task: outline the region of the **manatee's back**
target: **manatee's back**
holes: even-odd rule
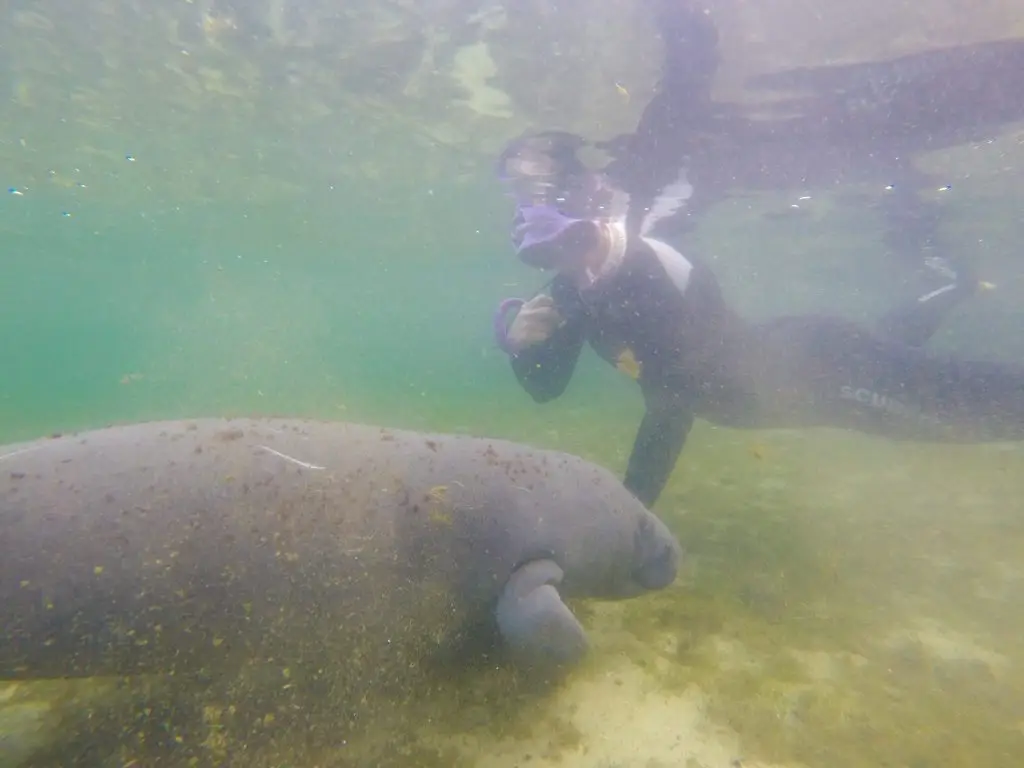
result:
[[[386,433],[371,427],[272,420],[199,420],[133,425],[4,448],[0,462],[0,677],[113,674],[154,671],[186,673],[241,658],[281,665],[305,654],[320,665],[332,660],[362,660],[369,673],[385,662],[409,666],[416,654],[450,634],[466,619],[466,607],[452,587],[469,541],[445,519],[443,473],[416,470],[432,449],[407,450],[399,461]]]

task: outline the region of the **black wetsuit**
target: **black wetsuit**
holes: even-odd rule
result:
[[[650,0],[666,50],[660,85],[634,133],[606,145],[614,158],[604,171],[617,186],[630,194],[627,250],[620,269],[599,289],[584,295],[565,278],[555,278],[549,291],[565,322],[546,342],[529,347],[512,358],[512,366],[523,387],[540,403],[558,397],[567,386],[585,340],[609,363],[637,375],[647,408],[629,460],[625,483],[645,504],[653,504],[665,486],[696,415],[718,424],[740,427],[836,426],[899,438],[952,441],[1024,439],[1024,370],[983,362],[933,358],[920,349],[953,306],[974,291],[977,281],[965,278],[889,314],[876,332],[841,318],[817,315],[781,317],[757,325],[742,319],[726,305],[714,274],[691,258],[689,280],[681,293],[640,231],[652,233],[642,222],[683,170],[693,185],[689,211],[701,211],[717,198],[713,183],[705,190],[703,181],[718,161],[702,154],[694,138],[716,132],[720,107],[711,101],[710,86],[718,62],[717,31],[700,7],[676,0]],[[935,237],[935,217],[921,216],[913,194],[900,194],[897,201],[905,215],[894,221],[901,236],[886,238],[913,260],[945,255]],[[567,178],[580,171],[570,157],[554,156]],[[621,358],[628,349],[634,360]]]
[[[718,424],[745,428],[835,426],[894,437],[936,441],[980,441],[1024,438],[1024,370],[987,362],[972,362],[931,357],[919,348],[935,330],[947,310],[973,290],[959,285],[895,312],[883,321],[883,332],[875,333],[842,318],[812,315],[782,317],[756,324],[744,320],[726,305],[715,277],[704,265],[694,263],[684,292],[675,286],[646,240],[632,237],[619,271],[597,290],[581,294],[566,278],[556,277],[549,291],[565,323],[545,342],[525,348],[510,361],[524,389],[539,403],[556,398],[565,390],[586,340],[605,361],[637,376],[646,405],[625,476],[625,485],[649,507],[657,500],[673,468],[696,415]]]

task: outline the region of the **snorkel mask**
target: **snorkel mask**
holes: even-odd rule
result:
[[[590,222],[615,219],[625,215],[627,196],[609,184],[605,175],[584,165],[576,153],[587,144],[582,138],[563,132],[546,132],[522,137],[510,143],[497,161],[497,176],[516,203],[517,211],[513,223],[513,243],[521,260],[535,268],[550,269],[556,266],[560,253],[587,245],[579,239],[591,236]]]
[[[498,159],[496,174],[517,205],[512,228],[513,245],[521,262],[538,269],[556,269],[568,257],[594,246],[598,233],[595,223],[615,220],[625,216],[628,197],[610,184],[604,174],[587,167],[576,154],[587,144],[582,138],[563,132],[547,132],[521,137],[511,142]],[[499,307],[494,318],[494,332],[499,347],[511,354],[506,337],[506,315],[523,304],[521,299],[506,299]]]

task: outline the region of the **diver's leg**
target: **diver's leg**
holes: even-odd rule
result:
[[[936,201],[923,198],[920,193],[931,184],[931,180],[914,169],[902,168],[898,173],[898,183],[887,191],[881,201],[884,229],[883,241],[893,255],[902,260],[909,260],[910,266],[916,269],[926,267],[928,257],[943,257],[946,251],[939,228],[942,213],[940,205]]]
[[[915,347],[923,346],[932,337],[948,316],[963,300],[976,294],[979,288],[991,285],[979,280],[971,264],[965,258],[953,256],[940,234],[941,207],[934,201],[923,199],[918,192],[927,181],[919,174],[912,174],[885,196],[883,209],[885,226],[884,242],[901,261],[910,263],[931,287],[910,301],[896,307],[882,318],[877,329],[886,338]]]
[[[856,324],[836,318],[809,316],[785,318],[770,324],[768,349],[787,350],[786,359],[798,365],[803,398],[813,422],[896,438],[949,442],[978,442],[1024,439],[1024,368],[990,362],[931,357],[918,348],[874,335]]]
[[[898,306],[883,316],[878,325],[879,333],[886,338],[914,347],[920,347],[928,342],[951,313],[962,301],[975,295],[979,289],[992,285],[978,279],[973,270],[965,266],[954,269],[945,261],[933,263],[933,267],[944,280],[940,286]]]

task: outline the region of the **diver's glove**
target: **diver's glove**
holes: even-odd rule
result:
[[[553,299],[549,296],[541,294],[528,301],[522,306],[508,329],[507,338],[509,347],[516,352],[528,347],[545,341],[564,323],[564,319],[555,307]]]

